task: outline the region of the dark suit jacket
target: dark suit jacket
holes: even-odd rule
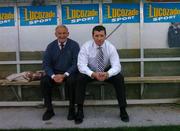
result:
[[[62,50],[61,51],[58,44],[58,40],[56,40],[49,44],[47,47],[43,57],[43,68],[45,71],[47,75],[51,77],[53,74],[69,72],[67,73],[72,74],[78,71],[77,66],[77,60],[78,54],[80,49],[78,43],[68,38],[66,44]]]

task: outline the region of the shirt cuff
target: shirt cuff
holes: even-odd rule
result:
[[[93,72],[94,71],[88,71],[87,74],[90,78],[91,76]]]
[[[52,80],[53,79],[55,75],[54,73],[53,75],[51,75]]]
[[[108,75],[108,79],[109,78],[113,76],[113,71],[112,73],[109,69],[109,71],[107,71]]]
[[[64,74],[67,78],[70,74],[68,72],[65,72]]]

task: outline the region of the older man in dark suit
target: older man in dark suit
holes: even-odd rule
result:
[[[53,110],[52,101],[52,90],[55,84],[60,84],[64,82],[65,82],[65,87],[68,91],[69,101],[69,111],[67,119],[72,121],[75,117],[75,110],[74,106],[75,102],[74,100],[75,95],[74,90],[76,83],[76,75],[78,71],[77,68],[77,59],[78,53],[80,49],[78,44],[77,42],[73,40],[68,38],[69,34],[68,29],[65,25],[60,25],[56,27],[55,32],[55,36],[58,38],[52,42],[47,46],[43,59],[43,67],[47,75],[41,79],[41,84],[45,105],[47,109],[45,113],[44,112],[42,120],[48,120],[55,115]]]

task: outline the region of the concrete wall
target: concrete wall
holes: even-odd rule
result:
[[[17,49],[18,41],[20,44],[20,50],[23,51],[43,51],[49,43],[55,39],[54,30],[56,26],[30,26],[28,27],[20,27],[19,29],[16,27],[6,27],[0,28],[0,48],[0,52],[14,51]],[[119,49],[126,48],[139,48],[139,24],[122,24],[117,31],[112,34],[108,39],[110,41]],[[81,45],[86,41],[90,39],[92,39],[92,28],[96,25],[85,24],[83,25],[66,25],[69,29],[70,35],[69,37],[75,40]],[[107,24],[103,25],[107,28],[107,34],[111,33],[118,25],[119,24]],[[18,35],[18,29],[19,30],[19,37]]]
[[[20,50],[23,51],[40,51],[45,50],[46,46],[52,41],[56,39],[54,35],[54,30],[56,26],[34,26],[30,27],[20,27],[19,30],[19,34]],[[140,35],[139,24],[122,24],[117,31],[113,33],[108,39],[109,40],[119,49],[140,48]],[[162,24],[144,24],[142,31],[142,43],[144,48],[168,48],[167,41],[167,33],[169,25],[169,23],[164,24],[160,23]],[[0,52],[15,51],[17,47],[18,41],[18,28],[16,27],[2,27],[4,28],[0,28]],[[90,25],[84,24],[86,25],[66,25],[69,29],[70,34],[70,38],[71,38],[77,41],[81,45],[86,41],[92,38],[92,28],[96,25]],[[111,33],[118,25],[119,24],[106,24],[103,26],[105,26],[107,30],[107,34]]]
[[[146,48],[168,48],[167,39],[168,28],[170,24],[171,23],[145,23],[143,26],[142,35],[142,39],[143,47]]]

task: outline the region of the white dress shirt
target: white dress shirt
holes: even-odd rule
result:
[[[87,75],[91,77],[92,73],[97,71],[97,56],[96,58],[98,47],[93,40],[90,41],[88,41],[84,44],[82,46],[78,56],[78,68],[80,72]],[[104,63],[106,68],[108,67],[112,67],[107,71],[110,77],[111,77],[118,74],[121,70],[121,66],[119,56],[115,47],[109,41],[105,40],[102,46],[101,46],[103,51],[104,57]]]
[[[58,40],[58,44],[61,51],[62,46],[61,48],[61,44]],[[67,42],[66,40],[63,44],[64,46],[64,48]]]

